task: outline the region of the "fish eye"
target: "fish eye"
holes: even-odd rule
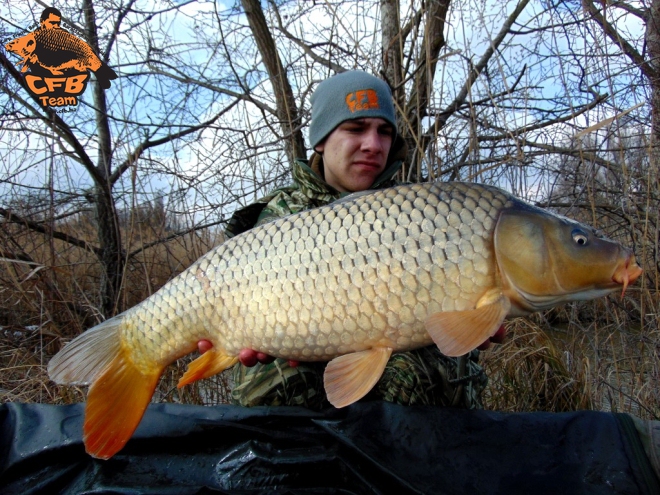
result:
[[[571,234],[574,241],[577,245],[582,246],[587,245],[588,241],[588,235],[583,231],[579,229],[574,229]]]

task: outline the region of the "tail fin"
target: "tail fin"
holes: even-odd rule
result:
[[[57,383],[91,385],[88,392],[83,437],[87,452],[96,458],[108,459],[123,447],[136,429],[149,403],[163,368],[156,365],[147,372],[136,367],[121,344],[118,330],[122,320],[122,314],[85,332],[70,343],[49,362],[48,369],[51,379]]]
[[[117,75],[116,72],[103,62],[100,68],[95,71],[95,74],[100,86],[104,89],[109,89],[111,86],[111,80],[117,79]]]

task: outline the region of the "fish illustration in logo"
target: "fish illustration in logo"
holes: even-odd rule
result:
[[[117,79],[117,74],[94,53],[87,43],[68,32],[62,29],[46,29],[40,28],[6,44],[6,49],[24,58],[17,64],[22,67],[21,71],[26,72],[31,64],[36,64],[50,71],[52,75],[63,75],[68,68],[79,72],[94,71],[102,88],[107,89],[111,86],[110,80]]]
[[[50,96],[60,96],[64,93],[77,96],[84,91],[85,85],[80,83],[87,78],[88,70],[94,72],[100,86],[107,90],[111,85],[111,81],[118,77],[114,70],[99,58],[87,43],[61,27],[61,15],[59,9],[47,8],[42,12],[40,25],[37,29],[25,35],[8,42],[4,48],[22,58],[17,64],[22,73],[30,72],[31,77],[26,76],[26,81],[31,92],[44,100],[45,106]],[[59,79],[48,76],[65,76]],[[70,77],[76,78],[69,82]],[[57,92],[56,88],[64,89]]]

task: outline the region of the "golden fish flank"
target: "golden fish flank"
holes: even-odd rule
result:
[[[214,347],[190,364],[179,386],[210,376],[236,363],[240,349],[250,348],[278,357],[307,361],[330,360],[323,380],[330,403],[340,408],[362,398],[377,383],[392,352],[416,348],[435,342],[442,352],[453,357],[471,351],[495,333],[507,315],[526,314],[568,301],[599,297],[632,284],[641,272],[630,252],[616,243],[595,237],[590,228],[526,204],[495,187],[462,183],[438,183],[401,186],[380,191],[356,193],[326,207],[305,211],[253,229],[218,246],[140,305],[82,334],[55,356],[49,365],[50,378],[61,383],[90,383],[84,429],[85,449],[94,456],[108,458],[121,449],[139,423],[165,365],[195,350],[198,339],[209,339]],[[114,404],[132,404],[119,414]]]
[[[455,188],[442,204],[452,209],[438,214],[432,207],[436,200],[432,198],[428,209],[414,207],[428,201],[429,189],[418,184],[403,192],[393,188],[375,196],[376,202],[366,197],[327,208],[312,210],[250,231],[201,259],[183,275],[163,289],[161,297],[153,297],[134,310],[133,325],[126,327],[124,341],[137,355],[156,356],[158,360],[172,359],[170,352],[185,342],[193,343],[200,338],[213,335],[214,344],[234,356],[245,346],[270,354],[301,360],[329,360],[339,355],[380,345],[405,350],[431,344],[431,338],[423,327],[426,316],[438,312],[470,309],[487,289],[495,285],[491,232],[499,211],[509,199],[491,191],[465,187],[465,192]],[[150,339],[144,339],[144,327],[158,320],[164,327]],[[231,333],[218,330],[231,327]]]

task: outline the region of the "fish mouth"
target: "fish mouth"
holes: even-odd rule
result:
[[[533,294],[516,287],[516,292],[520,296],[517,301],[520,308],[533,312],[548,309],[559,304],[572,301],[589,300],[605,296],[613,292],[617,291],[619,287],[622,287],[621,297],[623,297],[629,285],[635,282],[643,272],[642,268],[638,265],[633,255],[631,253],[617,265],[609,282],[598,284],[589,289],[582,289],[575,291],[569,291],[550,294]]]
[[[632,254],[630,254],[616,269],[612,277],[613,282],[619,285],[622,285],[622,290],[621,297],[623,297],[627,289],[628,285],[635,282],[643,272],[642,268],[637,263]]]

